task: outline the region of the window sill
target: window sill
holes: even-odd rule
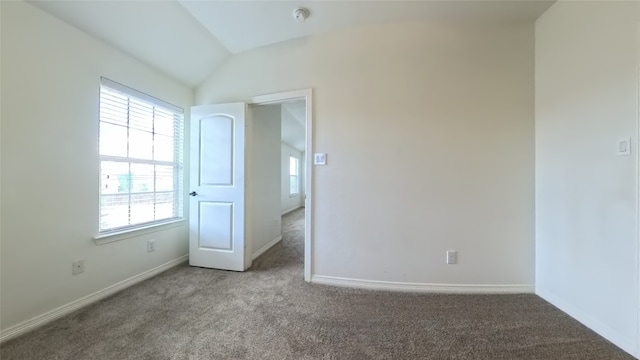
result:
[[[170,229],[182,226],[186,223],[186,219],[180,219],[166,222],[158,224],[155,224],[144,227],[105,234],[95,236],[93,239],[96,245],[103,245],[109,243],[115,242],[151,233]]]
[[[295,194],[289,194],[289,197],[297,197],[301,194],[297,193]]]

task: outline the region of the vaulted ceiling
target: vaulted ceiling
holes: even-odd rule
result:
[[[481,21],[533,21],[551,6],[555,0],[499,0],[495,1],[473,0],[404,1],[398,0],[376,1],[361,0],[341,1],[307,1],[271,0],[251,1],[153,0],[136,1],[96,0],[89,1],[27,0],[28,2],[152,66],[189,86],[194,87],[201,83],[224,61],[233,54],[291,39],[319,34],[355,26],[391,22],[430,20]],[[310,16],[305,22],[296,22],[293,17],[294,9],[301,6],[310,10]]]
[[[282,141],[300,152],[304,152],[306,140],[305,139],[306,113],[306,105],[305,101],[291,101],[282,104],[281,110],[282,112],[282,124],[281,133]]]

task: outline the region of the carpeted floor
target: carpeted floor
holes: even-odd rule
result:
[[[76,360],[105,359],[335,359],[339,360],[362,359],[607,359],[634,359],[535,295],[448,295],[393,293],[337,288],[308,284],[303,281],[303,210],[297,210],[283,218],[283,241],[256,260],[248,272],[238,273],[180,266],[5,344],[0,349],[0,359],[71,359]]]

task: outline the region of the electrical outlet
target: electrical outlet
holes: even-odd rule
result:
[[[451,250],[450,250],[446,252],[446,263],[449,264],[456,264],[457,262],[457,251]]]
[[[84,272],[84,264],[83,260],[77,260],[72,263],[72,275],[76,275],[80,274]]]
[[[148,240],[147,243],[147,252],[154,252],[155,250],[155,240]]]

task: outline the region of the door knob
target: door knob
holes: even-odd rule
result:
[[[197,192],[193,191],[189,193],[190,196],[194,196],[194,197],[198,195]]]

